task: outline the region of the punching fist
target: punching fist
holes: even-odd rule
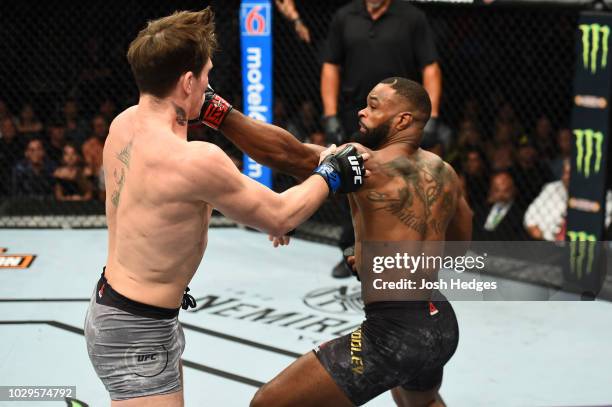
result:
[[[200,112],[200,116],[196,119],[188,121],[190,126],[197,125],[202,123],[216,130],[218,130],[225,118],[233,108],[231,104],[214,92],[213,88],[209,85],[205,93],[205,101]]]
[[[327,155],[313,172],[324,178],[331,192],[351,193],[357,191],[363,184],[365,176],[365,160],[363,156],[359,154],[354,146],[349,144],[340,150],[332,154]]]

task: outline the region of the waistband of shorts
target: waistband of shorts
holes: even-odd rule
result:
[[[105,277],[103,271],[96,288],[96,303],[116,308],[132,314],[151,319],[171,319],[177,317],[180,308],[172,309],[159,307],[134,301],[124,296],[113,289]]]
[[[389,311],[398,311],[419,310],[428,309],[429,305],[429,301],[380,301],[371,303],[365,305],[364,310],[366,314],[374,312]]]
[[[433,291],[431,301],[383,301],[373,302],[365,305],[364,310],[366,314],[371,313],[375,313],[389,311],[407,311],[430,310],[430,304],[437,304],[448,301],[444,295],[438,291]]]

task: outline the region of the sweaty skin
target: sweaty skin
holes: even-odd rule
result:
[[[430,249],[443,248],[442,241],[456,242],[443,254],[448,255],[463,255],[471,236],[472,212],[462,194],[458,178],[452,167],[437,156],[418,147],[423,124],[413,122],[385,139],[375,150],[371,150],[358,143],[352,143],[361,152],[369,153],[370,158],[366,166],[370,171],[367,184],[356,193],[348,194],[355,232],[357,268],[361,268],[361,250],[363,242],[438,242],[423,245]],[[317,152],[321,147],[301,143],[285,130],[247,118],[236,110],[232,110],[221,127],[222,133],[242,150],[259,162],[295,176],[300,180],[316,163]],[[369,128],[377,127],[403,111],[393,89],[389,85],[378,84],[368,96],[367,105],[359,114],[359,120]],[[386,281],[396,281],[402,278],[419,280],[421,276],[398,273],[392,275],[373,275],[370,270],[359,270],[361,278],[365,303],[388,300],[406,300],[404,290],[380,290],[374,299],[368,287],[372,287],[371,279],[384,277]],[[420,253],[424,246],[416,243],[411,243],[409,248]],[[296,157],[296,166],[288,166],[289,157]],[[421,295],[413,290],[412,295]],[[461,247],[460,241],[467,242]],[[407,123],[397,123],[400,127]],[[365,133],[362,125],[361,134]],[[435,279],[435,274],[428,277]]]
[[[448,236],[449,224],[452,229],[461,228],[471,228],[471,212],[462,196],[457,176],[453,169],[436,155],[421,149],[415,150],[406,144],[393,144],[371,153],[370,166],[371,175],[368,179],[367,187],[349,196],[349,200],[355,232],[355,264],[362,282],[364,303],[379,301],[414,299],[423,294],[415,290],[372,290],[372,280],[379,279],[386,281],[399,281],[403,278],[420,280],[427,271],[429,279],[436,280],[438,270],[422,270],[414,275],[407,271],[389,271],[378,274],[373,273],[369,262],[361,261],[363,245],[369,242],[376,242],[372,248],[375,255],[394,255],[396,252],[414,254],[442,255],[444,247],[441,241],[452,240],[454,236]],[[390,252],[377,253],[381,242],[403,242],[396,245],[391,244]]]
[[[329,194],[329,188],[321,176],[312,176],[299,186],[278,194],[240,173],[228,156],[213,144],[201,142],[187,142],[187,119],[199,114],[212,65],[209,61],[200,77],[181,77],[176,93],[191,91],[190,96],[159,101],[142,95],[138,106],[130,107],[119,115],[111,125],[103,154],[103,165],[107,190],[106,209],[109,237],[105,275],[110,285],[123,295],[135,301],[166,308],[179,308],[184,290],[196,271],[206,249],[208,228],[213,207],[235,220],[276,236],[284,234],[312,215]]]
[[[418,147],[423,127],[427,120],[416,107],[403,104],[391,86],[379,83],[368,95],[366,107],[359,112],[360,132],[364,137],[368,137],[368,130],[389,126],[392,130],[386,134],[375,151],[370,151],[368,186],[349,196],[355,234],[355,265],[362,282],[362,296],[365,304],[372,302],[430,298],[427,290],[413,290],[373,289],[373,279],[381,279],[386,282],[397,282],[403,279],[414,280],[419,288],[422,278],[436,282],[438,269],[424,267],[412,273],[404,268],[377,274],[372,271],[371,257],[406,253],[413,256],[423,254],[430,256],[451,255],[464,255],[464,249],[453,242],[452,251],[445,252],[444,241],[470,241],[471,235],[472,211],[463,197],[457,175],[452,167],[437,156]],[[369,245],[369,256],[364,256],[364,245]],[[381,242],[390,242],[388,252]]]

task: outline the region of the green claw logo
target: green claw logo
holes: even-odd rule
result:
[[[88,407],[90,406],[86,403],[79,400],[68,397],[66,397],[65,400],[67,404],[67,407]]]
[[[602,149],[604,137],[603,132],[590,129],[574,129],[573,132],[575,136],[576,150],[576,166],[578,173],[589,179],[592,169],[594,173],[599,173],[601,168],[602,154]],[[593,159],[594,154],[595,156],[593,169],[591,166]]]
[[[605,69],[607,65],[608,49],[608,41],[610,34],[610,27],[606,25],[594,24],[582,24],[578,26],[582,33],[582,40],[583,54],[582,56],[584,69],[590,71],[591,74],[596,74],[598,69],[598,61],[599,63],[599,69]],[[598,54],[601,46],[601,60],[598,59]]]
[[[595,255],[595,249],[597,242],[595,235],[587,233],[583,231],[568,231],[567,235],[570,241],[570,266],[572,274],[576,275],[578,279],[581,279],[583,275],[589,275],[592,271]]]

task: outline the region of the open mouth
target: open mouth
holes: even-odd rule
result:
[[[363,134],[365,134],[367,130],[367,128],[361,123],[363,122],[359,122],[359,132]]]

